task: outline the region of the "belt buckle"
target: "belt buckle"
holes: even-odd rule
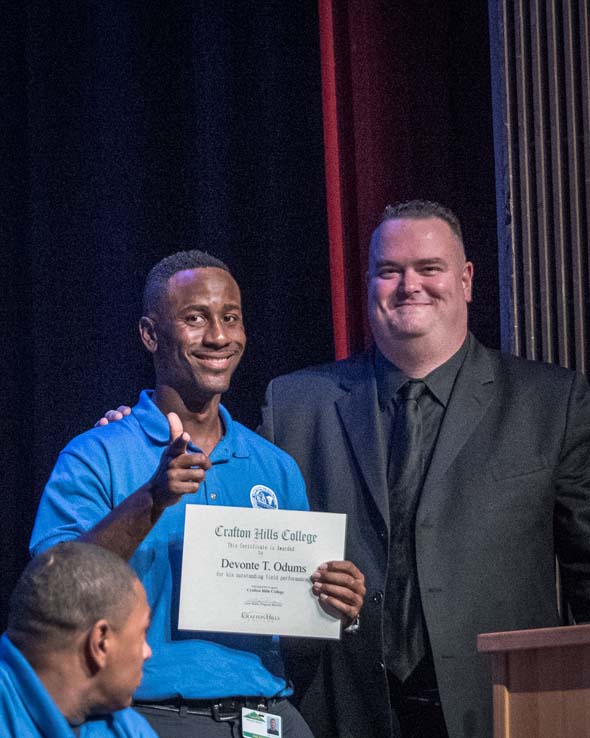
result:
[[[232,712],[227,712],[226,714],[222,714],[224,706],[224,702],[214,702],[211,706],[211,715],[213,719],[217,722],[224,722],[234,720],[240,717],[240,708],[236,706],[238,703],[232,702],[234,708]]]

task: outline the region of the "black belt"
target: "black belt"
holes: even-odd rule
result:
[[[402,691],[400,699],[402,701],[419,705],[429,705],[439,707],[441,707],[441,703],[438,689],[425,689],[412,691],[408,693]]]
[[[234,720],[240,717],[242,708],[252,709],[267,712],[274,704],[285,698],[245,697],[230,697],[221,699],[205,700],[175,698],[152,702],[139,700],[134,701],[134,706],[184,714],[200,715],[210,717],[219,722]]]
[[[440,697],[435,675],[434,666],[430,660],[424,659],[413,674],[406,682],[402,683],[389,671],[387,673],[388,682],[390,690],[390,695],[393,703],[398,703],[402,701],[409,705],[427,705],[437,707],[441,707]]]

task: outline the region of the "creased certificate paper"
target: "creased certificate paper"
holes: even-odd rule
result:
[[[344,559],[346,516],[341,514],[269,510],[215,506],[187,505],[186,510],[178,628],[185,630],[283,635],[339,639],[340,635],[340,621],[324,612],[312,592],[310,577],[321,562]]]

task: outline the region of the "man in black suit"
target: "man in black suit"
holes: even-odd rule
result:
[[[312,509],[349,514],[347,555],[366,576],[367,594],[358,633],[337,643],[293,644],[287,653],[301,709],[317,738],[406,737],[492,738],[491,685],[486,657],[476,653],[476,635],[482,632],[553,626],[561,623],[556,603],[555,553],[559,559],[564,592],[577,621],[590,619],[590,390],[584,378],[568,370],[503,355],[482,346],[467,330],[467,305],[471,300],[473,266],[465,257],[459,220],[436,202],[414,201],[389,207],[372,238],[368,277],[370,322],[376,346],[368,352],[330,365],[311,368],[274,380],[268,387],[260,433],[295,457],[303,473]]]

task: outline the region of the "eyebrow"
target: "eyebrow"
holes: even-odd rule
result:
[[[181,311],[188,310],[196,310],[204,312],[208,312],[211,308],[210,304],[189,304],[180,308]],[[224,311],[233,310],[242,310],[241,305],[237,303],[227,303],[221,306]]]
[[[447,265],[448,263],[446,260],[439,257],[430,257],[416,260],[411,262],[411,266],[423,266],[433,264]],[[393,259],[383,259],[376,261],[376,266],[378,267],[390,265],[400,266],[400,263]]]

